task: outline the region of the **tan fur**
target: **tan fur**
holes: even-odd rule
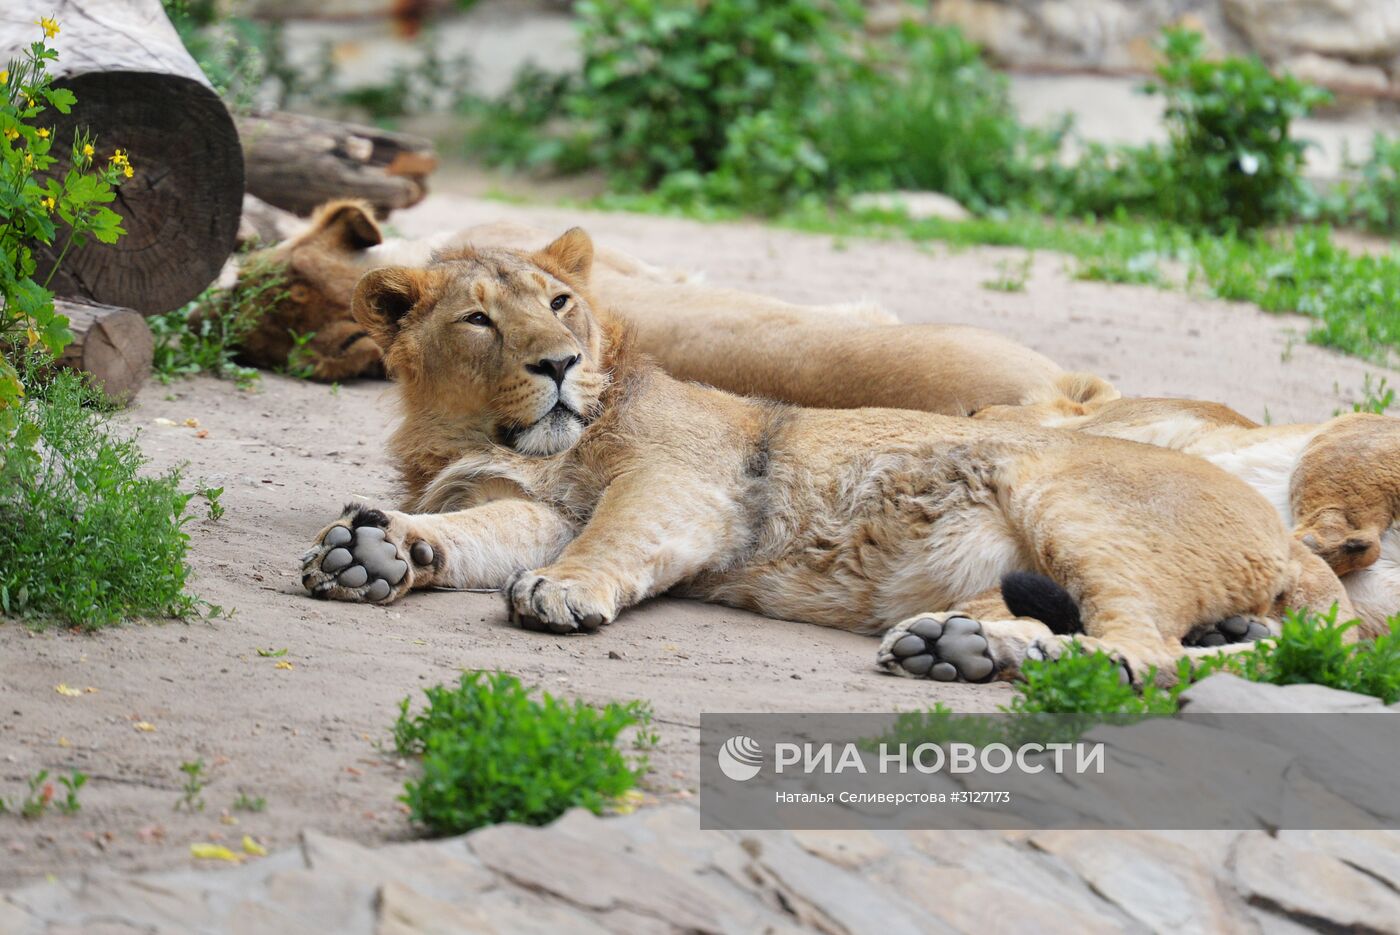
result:
[[[356,320],[384,347],[387,366],[401,386],[403,420],[391,443],[409,489],[408,510],[374,515],[407,572],[376,593],[325,570],[332,532],[367,523],[353,512],[326,529],[304,564],[306,586],[321,597],[394,600],[415,587],[504,586],[512,616],[527,626],[564,631],[595,628],[646,597],[666,592],[742,607],[773,616],[878,634],[912,615],[978,604],[1005,616],[982,623],[999,675],[1011,678],[1028,651],[1053,655],[1065,641],[1034,621],[1015,620],[985,597],[1007,571],[1026,570],[1048,575],[1079,602],[1089,645],[1115,652],[1137,675],[1181,657],[1183,636],[1233,615],[1267,615],[1308,576],[1275,512],[1244,484],[1201,460],[1164,450],[1076,433],[890,409],[824,410],[756,401],[672,378],[652,364],[589,291],[587,236],[575,229],[536,254],[472,248],[442,255],[425,268],[384,268],[363,277],[353,298]],[[557,383],[544,361],[579,358]],[[1339,587],[1312,600],[1346,600]],[[432,561],[407,560],[420,547]]]
[[[707,383],[733,392],[820,407],[891,406],[964,416],[990,405],[1061,401],[1069,413],[1082,413],[1084,404],[1118,397],[1116,391],[1099,377],[1065,373],[1046,357],[990,332],[964,326],[896,325],[895,316],[874,306],[858,304],[802,306],[747,292],[706,286],[676,272],[655,268],[618,250],[599,250],[590,287],[601,303],[631,323],[638,348],[680,379]],[[435,249],[459,249],[466,246],[537,250],[549,240],[544,232],[516,223],[488,224],[424,241],[383,242],[366,208],[353,202],[338,202],[323,207],[306,232],[256,257],[254,267],[285,267],[293,291],[265,319],[243,349],[246,362],[265,367],[285,366],[291,346],[288,330],[318,332],[307,352],[317,379],[345,379],[361,366],[365,376],[378,376],[378,361],[366,362],[358,345],[352,355],[336,351],[358,328],[351,323],[350,298],[355,280],[365,271],[384,265],[425,266]],[[336,329],[336,340],[321,340],[322,329]]]
[[[1168,447],[1204,458],[1247,481],[1273,503],[1297,540],[1323,560],[1353,595],[1366,636],[1386,632],[1385,618],[1400,612],[1400,435],[1400,420],[1372,414],[1348,413],[1323,423],[1261,426],[1222,405],[1187,400],[1145,398],[1116,400],[1094,407],[1089,415],[1067,416],[1055,404],[1027,407],[989,407],[978,418],[1058,427]],[[1382,562],[1387,537],[1395,538],[1392,557]]]

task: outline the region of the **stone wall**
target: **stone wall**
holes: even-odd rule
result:
[[[1217,53],[1256,52],[1270,63],[1303,77],[1341,90],[1385,96],[1400,96],[1400,0],[934,0],[929,9],[934,20],[955,24],[980,43],[999,64],[1015,68],[1082,69],[1145,71],[1155,62],[1154,44],[1162,28],[1179,24],[1205,33],[1210,48]],[[871,17],[874,25],[893,24],[908,11],[897,3],[873,3]]]

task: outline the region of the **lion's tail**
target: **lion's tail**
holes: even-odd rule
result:
[[[1064,588],[1046,576],[1028,572],[1011,572],[1004,576],[1001,583],[1002,597],[1007,607],[1014,616],[1040,620],[1055,634],[1070,635],[1083,632],[1083,623],[1077,602]]]

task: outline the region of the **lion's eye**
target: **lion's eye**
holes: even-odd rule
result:
[[[481,312],[472,312],[460,321],[470,324],[485,327],[490,327],[493,323],[488,316]]]
[[[551,310],[558,311],[564,307],[568,303],[569,296],[564,293],[553,298],[550,304]]]

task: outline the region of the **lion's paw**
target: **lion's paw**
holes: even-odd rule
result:
[[[959,613],[928,613],[901,621],[885,633],[877,654],[877,664],[886,671],[906,677],[947,681],[986,682],[995,674],[996,666],[980,622]]]
[[[323,530],[316,545],[303,556],[302,582],[311,594],[317,598],[377,603],[387,603],[400,597],[412,587],[414,581],[413,566],[430,566],[436,558],[429,543],[418,541],[405,550],[401,535],[392,530],[389,517],[377,510],[349,508],[337,522]]]
[[[520,572],[503,588],[511,621],[524,629],[557,633],[593,632],[616,617],[616,609],[612,602],[597,595],[594,590],[580,583],[567,580],[558,580],[533,572]]]
[[[1210,648],[1271,638],[1275,634],[1267,621],[1258,617],[1242,615],[1234,615],[1214,624],[1197,628],[1182,639],[1183,645]]]

